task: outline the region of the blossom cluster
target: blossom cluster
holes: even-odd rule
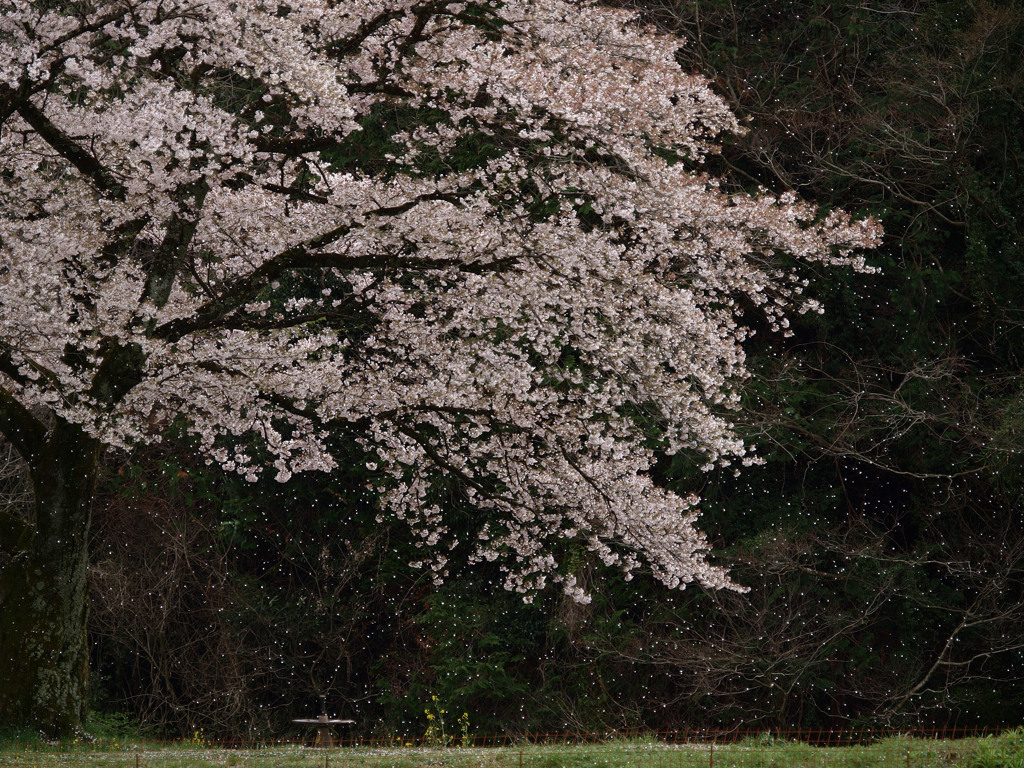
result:
[[[508,587],[528,595],[553,579],[581,601],[585,592],[557,558],[565,539],[581,541],[602,562],[632,572],[643,566],[668,585],[732,586],[726,573],[708,562],[706,540],[695,527],[697,501],[660,489],[649,476],[657,451],[689,451],[710,467],[755,460],[728,420],[747,372],[743,349],[751,309],[784,333],[789,313],[818,310],[796,265],[806,261],[870,272],[859,252],[878,243],[879,226],[834,211],[824,215],[790,195],[732,193],[703,167],[723,133],[739,131],[736,119],[703,78],[681,71],[674,58],[681,41],[645,30],[630,13],[567,0],[104,0],[72,4],[0,0],[0,386],[4,404],[72,423],[112,447],[153,440],[179,416],[214,462],[254,479],[269,462],[282,482],[298,471],[334,469],[329,439],[341,429],[363,445],[386,513],[409,522],[426,552],[422,564],[443,579],[449,554],[462,543],[476,559],[501,562]],[[441,480],[479,513],[475,542],[459,542],[450,529]]]

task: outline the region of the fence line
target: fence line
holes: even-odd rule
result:
[[[513,732],[465,735],[448,733],[442,738],[436,736],[400,734],[360,736],[335,735],[332,745],[337,748],[440,747],[502,748],[522,745],[541,746],[582,746],[646,740],[666,745],[703,744],[729,745],[757,742],[769,745],[778,742],[801,743],[819,747],[867,746],[886,739],[943,740],[951,741],[996,736],[1013,728],[961,726],[950,727],[917,726],[905,728],[796,728],[756,727],[747,729],[698,727],[667,730],[620,729],[597,732]],[[275,739],[247,737],[219,738],[198,735],[192,739],[166,739],[142,737],[141,742],[153,748],[196,747],[227,749],[261,749],[280,746],[315,746],[315,729],[305,736],[287,736]],[[42,741],[19,745],[24,749],[37,748],[42,751],[60,748],[84,749],[109,747],[113,739],[94,742],[77,740],[73,743],[49,743]],[[0,752],[14,746],[0,742]]]
[[[819,729],[758,727],[746,729],[716,729],[700,727],[665,730],[625,729],[596,732],[512,733],[470,734],[466,736],[449,734],[445,737],[451,744],[479,748],[497,748],[525,744],[539,746],[575,746],[610,743],[631,740],[651,740],[668,745],[701,743],[734,744],[756,740],[764,742],[796,742],[821,747],[868,746],[884,739],[904,738],[922,740],[957,740],[995,736],[1012,729],[974,726],[936,727],[931,725],[903,728],[823,728]],[[342,735],[334,739],[337,746],[380,747],[400,745],[422,747],[439,745],[440,738],[421,735],[383,735],[350,737]],[[228,748],[282,744],[302,744],[313,746],[314,736],[306,738],[288,738],[272,740],[248,739],[216,739],[209,742]]]

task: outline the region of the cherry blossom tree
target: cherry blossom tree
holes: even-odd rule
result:
[[[281,482],[297,472],[334,469],[329,441],[343,434],[366,450],[383,514],[405,519],[423,545],[422,567],[443,579],[454,541],[436,485],[442,480],[479,514],[471,558],[501,562],[507,588],[531,594],[553,580],[578,599],[587,599],[557,556],[562,540],[577,540],[605,564],[648,569],[667,585],[735,586],[706,559],[706,542],[694,526],[697,500],[662,491],[648,476],[657,451],[689,451],[711,466],[754,460],[728,422],[744,376],[745,311],[782,330],[788,313],[819,309],[803,292],[800,261],[870,270],[855,251],[877,243],[878,225],[800,203],[792,194],[732,194],[703,168],[718,136],[739,129],[735,118],[702,78],[683,72],[674,58],[681,41],[643,30],[629,13],[560,0],[0,0],[0,430],[28,465],[35,496],[32,514],[0,518],[0,719],[62,733],[79,727],[86,703],[87,529],[99,453],[158,439],[172,421],[184,427],[213,461],[252,479],[269,468]]]

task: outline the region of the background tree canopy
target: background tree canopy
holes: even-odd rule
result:
[[[444,586],[406,567],[418,551],[406,525],[378,522],[377,494],[367,492],[367,455],[349,443],[334,447],[339,470],[250,485],[206,468],[184,430],[168,434],[163,445],[106,462],[92,539],[92,701],[101,711],[124,712],[177,732],[279,733],[321,695],[368,731],[423,733],[423,707],[434,694],[482,731],[594,730],[621,727],[1017,724],[1024,715],[1024,533],[1020,437],[1024,428],[1024,390],[1021,373],[1024,247],[1022,192],[1024,8],[1018,2],[693,2],[633,5],[648,21],[687,39],[675,56],[685,70],[706,74],[749,130],[728,137],[706,166],[738,191],[792,190],[823,208],[868,211],[883,221],[886,239],[870,260],[883,271],[870,277],[820,269],[810,289],[828,312],[794,317],[791,336],[771,332],[769,320],[755,320],[735,429],[766,461],[734,476],[730,467],[708,471],[689,453],[655,453],[651,471],[660,487],[701,496],[702,522],[720,562],[749,593],[667,590],[645,572],[626,582],[584,546],[568,546],[559,555],[562,570],[593,598],[585,605],[549,590],[529,605],[495,587],[497,564],[453,569]],[[378,173],[395,124],[414,131],[424,115],[371,112],[358,138],[334,148],[340,161]],[[473,537],[479,524],[455,486],[433,487],[453,538]],[[465,140],[447,161],[471,165],[488,156],[488,144]]]

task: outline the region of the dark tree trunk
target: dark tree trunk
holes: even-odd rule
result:
[[[35,519],[9,554],[0,576],[0,723],[36,729],[51,735],[66,735],[80,729],[86,708],[88,672],[87,616],[88,608],[88,528],[97,467],[98,443],[73,425],[58,422],[30,463],[35,497]]]

